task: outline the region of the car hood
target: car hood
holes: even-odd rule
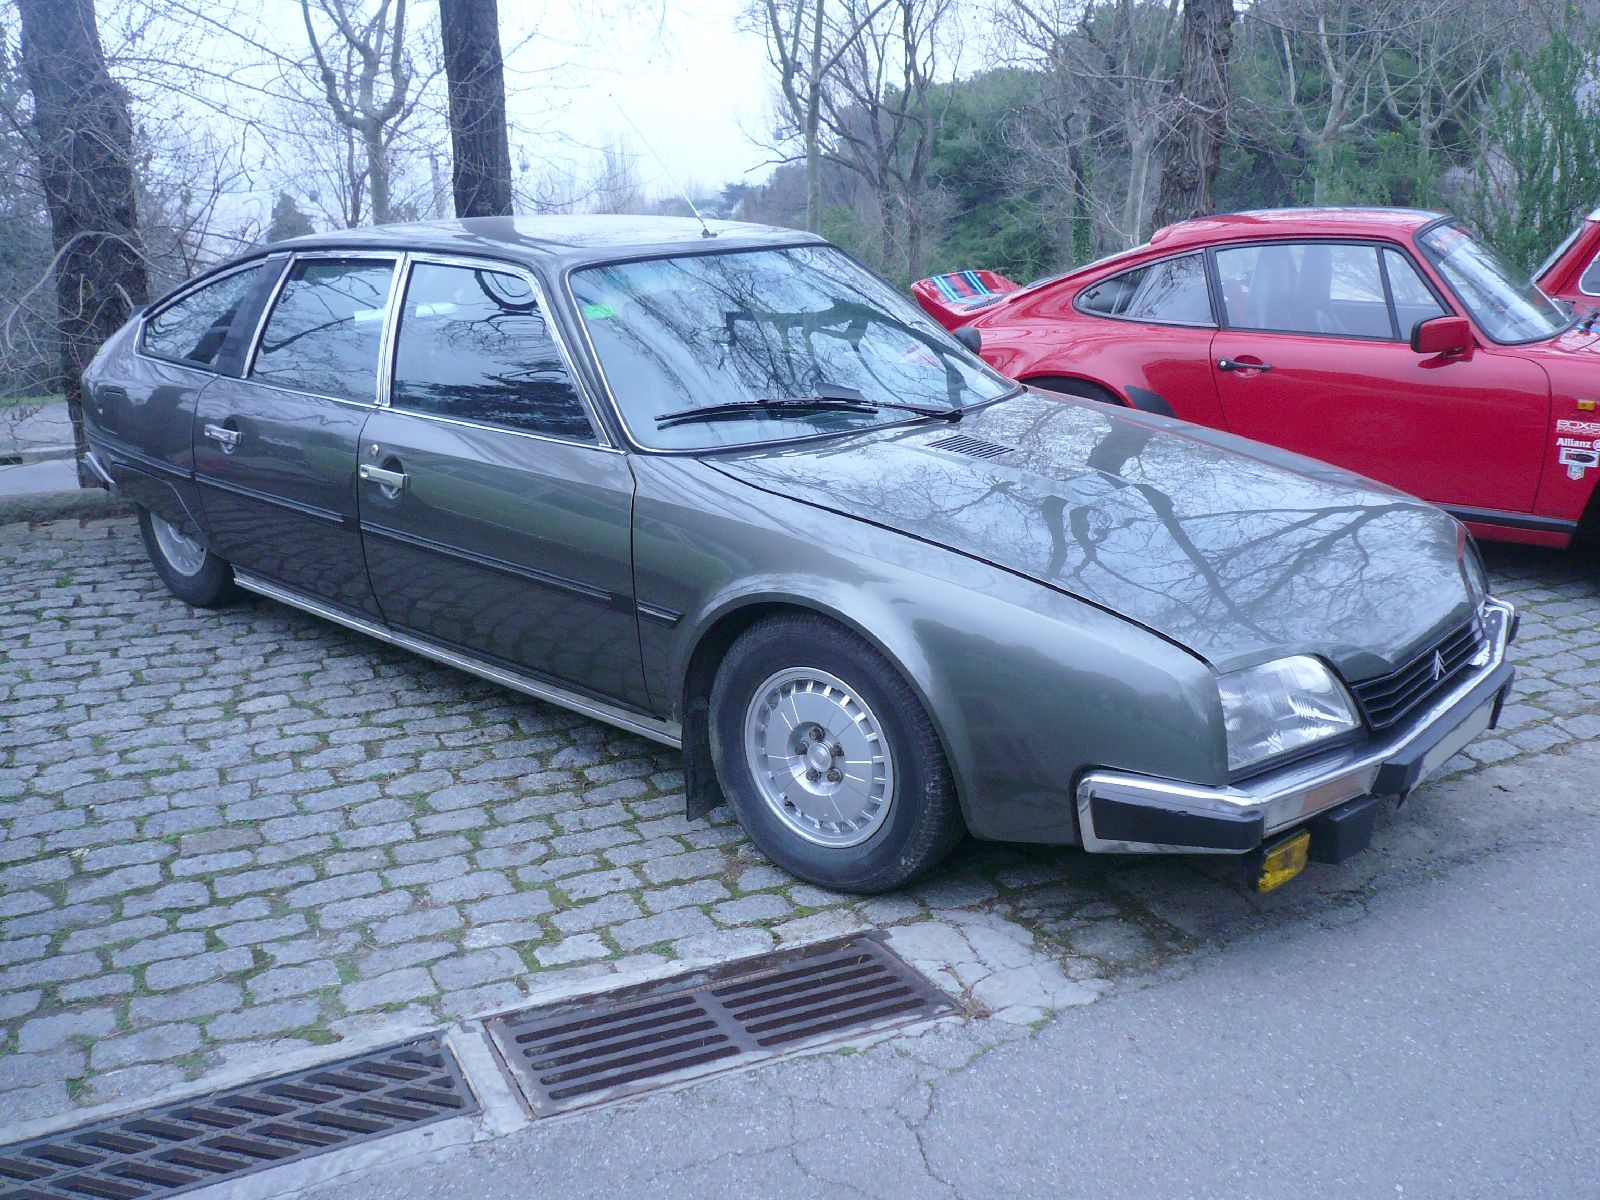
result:
[[[1125,617],[1193,651],[1221,671],[1291,653],[1313,653],[1331,660],[1349,680],[1392,670],[1430,639],[1468,619],[1471,609],[1458,560],[1461,526],[1437,509],[1383,486],[1315,461],[1168,418],[1029,392],[970,414],[956,426],[930,423],[707,458],[707,464],[749,485],[981,559]]]

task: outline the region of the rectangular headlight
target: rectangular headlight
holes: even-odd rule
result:
[[[1229,769],[1234,772],[1298,750],[1358,728],[1361,723],[1347,690],[1323,663],[1309,656],[1294,656],[1218,677],[1218,686],[1225,722]]]

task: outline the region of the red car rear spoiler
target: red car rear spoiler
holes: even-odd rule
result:
[[[965,270],[922,279],[912,285],[911,291],[918,304],[945,328],[953,330],[965,324],[978,311],[992,303],[1004,294],[1020,290],[1022,286],[1007,278],[986,270]]]

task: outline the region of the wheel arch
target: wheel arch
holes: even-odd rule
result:
[[[956,792],[965,816],[968,795],[962,785],[962,771],[938,708],[931,702],[927,662],[918,663],[914,636],[907,630],[899,637],[883,637],[881,629],[850,614],[844,606],[804,595],[751,594],[727,600],[702,618],[688,643],[675,688],[682,732],[687,817],[702,816],[724,801],[710,757],[709,700],[713,681],[726,651],[741,634],[762,621],[787,615],[815,616],[828,620],[870,644],[906,682],[929,717],[956,783]]]
[[[1150,389],[1132,385],[1120,390],[1094,379],[1078,376],[1052,374],[1028,376],[1019,382],[1044,390],[1090,399],[1170,417],[1177,415],[1165,398]]]

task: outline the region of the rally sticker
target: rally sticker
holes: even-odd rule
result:
[[[1600,421],[1582,421],[1567,419],[1558,419],[1556,423],[1556,433],[1561,434],[1592,437],[1600,437]]]

